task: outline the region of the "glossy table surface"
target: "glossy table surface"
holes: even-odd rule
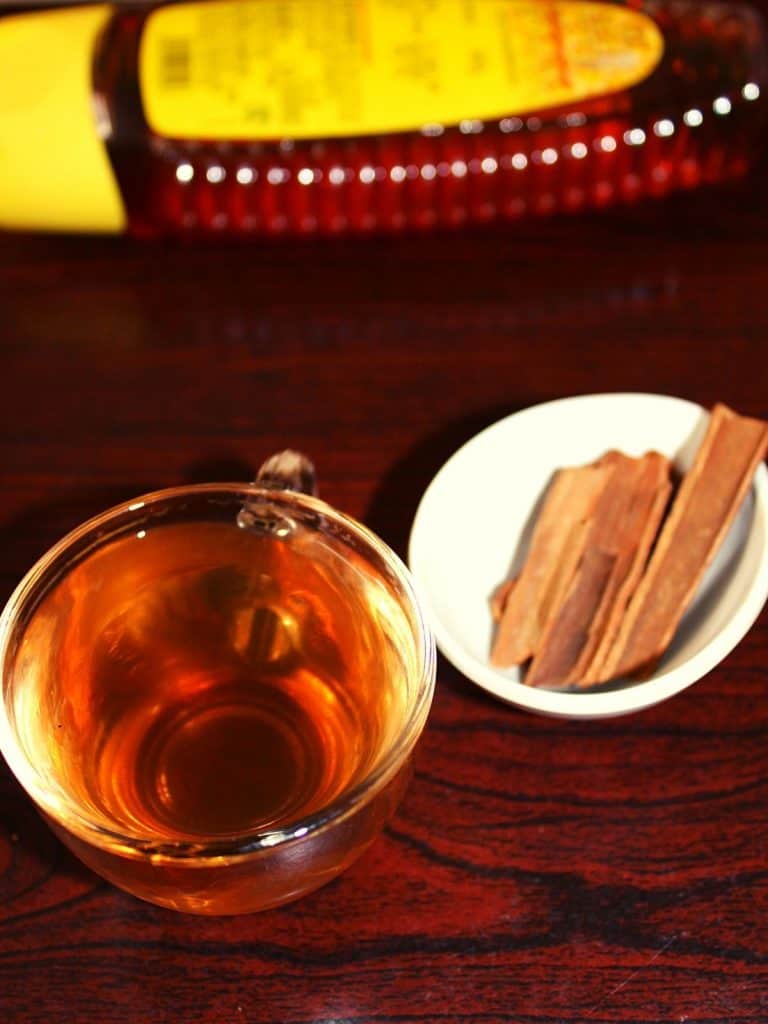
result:
[[[533,403],[572,394],[621,390],[667,393],[768,418],[768,190],[763,169],[740,188],[594,217],[419,239],[239,246],[142,244],[117,239],[17,237],[0,238],[0,476],[2,480],[0,587],[4,600],[25,570],[53,541],[90,514],[147,490],[186,481],[247,479],[265,456],[288,444],[313,454],[325,499],[367,523],[403,555],[419,495],[446,457],[480,428]],[[665,704],[628,718],[576,723],[531,716],[492,700],[440,659],[435,699],[407,797],[381,839],[342,877],[293,906],[227,920],[186,916],[140,902],[97,879],[55,841],[5,767],[0,768],[0,1019],[9,1022],[249,1022],[255,1024],[642,1022],[754,1024],[768,1020],[768,619],[764,613],[738,648],[708,677]]]

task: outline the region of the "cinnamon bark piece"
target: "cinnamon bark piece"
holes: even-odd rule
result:
[[[601,680],[650,673],[668,646],[705,572],[734,519],[768,446],[768,423],[741,416],[719,403],[713,409],[705,436],[689,471],[683,479],[646,570],[631,600],[616,640],[600,672]]]
[[[609,452],[602,461],[609,471],[609,476],[595,507],[583,554],[561,606],[551,618],[526,677],[528,685],[554,687],[587,682],[586,672],[598,648],[604,632],[623,613],[629,594],[637,582],[669,495],[669,460],[654,451],[634,459],[618,452]]]
[[[640,581],[670,498],[672,488],[670,459],[657,452],[648,452],[639,462],[631,500],[623,525],[622,535],[618,542],[619,552],[610,581],[597,614],[591,626],[589,640],[569,681],[584,687],[601,680],[601,668],[613,645],[631,597]]]
[[[517,582],[516,578],[506,580],[499,585],[492,594],[489,602],[493,621],[496,623],[500,622],[509,598]]]
[[[538,647],[539,642],[550,615],[557,609],[583,551],[589,518],[609,472],[603,465],[580,466],[560,469],[552,479],[534,529],[528,554],[523,569],[506,601],[491,654],[491,662],[498,667],[508,667],[526,662]]]

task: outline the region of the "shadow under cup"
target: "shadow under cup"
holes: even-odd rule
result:
[[[363,852],[391,816],[407,784],[411,752],[425,724],[434,688],[435,652],[404,565],[368,530],[312,497],[239,485],[199,485],[154,493],[103,514],[80,527],[48,552],[17,587],[0,619],[3,700],[0,709],[0,744],[8,764],[61,839],[90,867],[117,885],[149,901],[196,913],[231,914],[263,909],[295,898],[331,880]]]

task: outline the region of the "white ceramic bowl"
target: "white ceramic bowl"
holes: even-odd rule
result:
[[[711,671],[739,642],[757,617],[768,596],[768,475],[764,463],[759,466],[751,490],[685,616],[670,647],[653,676],[640,682],[618,681],[585,691],[558,691],[525,686],[519,669],[499,670],[488,662],[493,628],[488,597],[520,559],[532,513],[554,469],[590,462],[612,447],[634,456],[653,448],[673,458],[678,469],[688,468],[705,428],[708,414],[699,405],[669,396],[631,393],[577,396],[528,408],[504,419],[475,436],[448,460],[427,488],[417,511],[410,538],[409,562],[440,651],[471,680],[500,699],[535,712],[573,718],[613,716],[633,712],[671,697]]]

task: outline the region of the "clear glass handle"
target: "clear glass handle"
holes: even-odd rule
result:
[[[312,461],[302,453],[288,448],[273,455],[262,464],[256,476],[255,485],[262,490],[278,492],[296,492],[317,496],[316,472]],[[294,521],[277,502],[273,503],[263,496],[255,496],[245,502],[237,517],[237,525],[244,529],[286,537],[295,527]]]
[[[273,455],[264,462],[257,473],[255,484],[266,489],[292,491],[317,496],[317,484],[315,467],[311,460],[302,453],[289,448]]]

